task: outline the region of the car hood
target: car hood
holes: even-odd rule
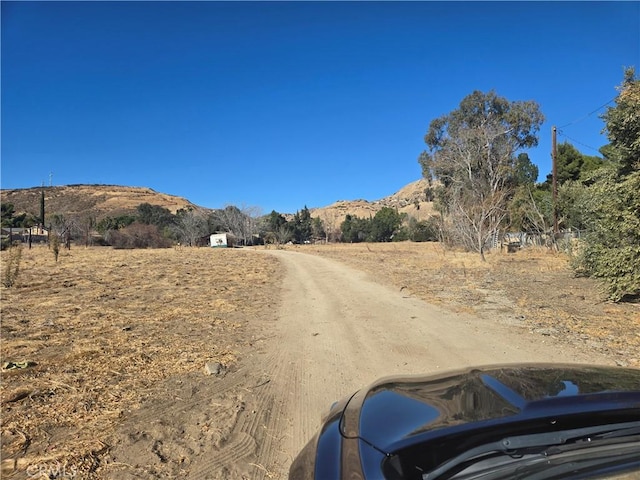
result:
[[[346,437],[361,439],[383,452],[391,452],[400,445],[411,442],[412,437],[430,432],[448,431],[462,425],[466,429],[500,423],[508,423],[588,411],[604,411],[625,408],[640,408],[640,376],[638,370],[621,368],[577,365],[528,365],[491,366],[458,371],[436,376],[389,377],[382,379],[354,395],[344,410],[341,422],[341,432]]]

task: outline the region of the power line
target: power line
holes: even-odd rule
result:
[[[594,151],[600,153],[598,149],[595,148],[585,144],[570,137],[565,134],[560,130],[558,129],[557,133],[560,135],[577,144]]]
[[[589,113],[577,119],[559,127],[558,126],[559,129],[567,127],[580,122],[591,116],[599,111],[617,99],[617,96],[616,96],[596,109]]]

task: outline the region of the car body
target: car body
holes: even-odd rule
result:
[[[316,479],[322,480],[357,479],[427,479],[580,478],[608,478],[614,475],[632,475],[619,478],[640,478],[640,369],[603,366],[540,364],[477,367],[436,375],[383,378],[348,398],[334,404],[318,432],[292,463],[289,474],[291,480]]]

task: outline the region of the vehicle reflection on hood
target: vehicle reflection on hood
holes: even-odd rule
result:
[[[640,432],[635,432],[640,423],[640,370],[599,366],[526,364],[482,367],[425,376],[388,377],[378,381],[336,405],[327,418],[320,432],[309,443],[292,464],[289,478],[342,478],[357,479],[376,478],[399,479],[465,478],[474,470],[483,471],[483,478],[509,478],[510,471],[520,459],[519,468],[539,469],[537,478],[546,478],[544,458],[553,456],[554,472],[562,471],[564,458],[581,465],[583,473],[605,467],[611,472],[640,469]],[[611,442],[620,454],[618,459],[611,460]],[[586,454],[583,449],[599,447]]]

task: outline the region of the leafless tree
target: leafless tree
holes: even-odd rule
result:
[[[524,217],[533,233],[538,236],[540,240],[544,240],[545,246],[552,247],[557,249],[557,241],[553,231],[553,226],[547,220],[534,198],[531,188],[527,188],[528,200],[524,206]]]
[[[252,207],[242,206],[242,208],[233,205],[229,205],[222,209],[215,212],[216,222],[225,230],[231,233],[240,240],[242,244],[247,245],[252,244],[254,236],[258,234],[259,228],[259,219],[261,212],[260,207]]]
[[[278,244],[284,244],[290,241],[293,237],[293,233],[290,228],[286,225],[281,225],[274,233],[277,240]]]
[[[80,238],[85,234],[85,229],[82,221],[79,217],[74,215],[70,216],[65,216],[61,214],[55,214],[51,216],[51,226],[52,233],[64,242],[65,248],[69,250],[71,247],[71,240],[74,239]]]
[[[503,221],[507,214],[506,207],[507,192],[503,190],[498,190],[483,197],[473,195],[471,199],[460,194],[452,196],[447,219],[450,232],[458,242],[480,253],[483,260],[485,247],[498,232]]]
[[[182,245],[192,246],[196,246],[199,239],[208,234],[208,226],[206,217],[204,213],[196,209],[190,208],[179,210],[176,215],[176,226],[174,227]]]

